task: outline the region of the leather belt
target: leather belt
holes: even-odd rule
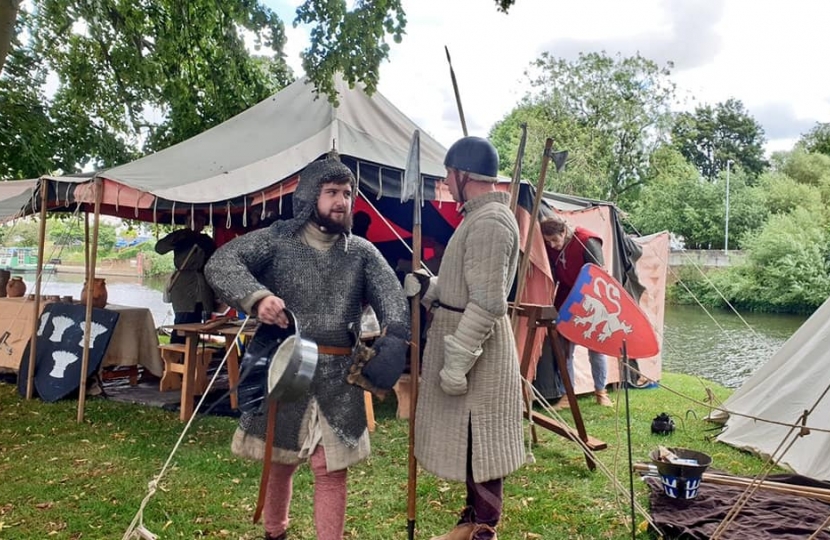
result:
[[[433,304],[434,307],[438,307],[444,309],[454,312],[459,313],[464,313],[465,309],[463,308],[459,308],[441,303],[440,301],[435,301]]]
[[[322,345],[317,345],[318,354],[323,354],[339,356],[351,356],[353,353],[353,348],[349,347],[328,346]]]

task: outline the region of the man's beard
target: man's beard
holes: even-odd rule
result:
[[[352,226],[352,216],[351,212],[345,212],[343,221],[336,221],[327,216],[318,215],[320,214],[315,211],[311,219],[325,232],[332,234],[341,234],[350,231]]]

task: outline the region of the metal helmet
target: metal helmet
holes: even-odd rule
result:
[[[486,139],[473,136],[468,136],[460,139],[452,145],[445,156],[444,163],[446,167],[468,172],[483,178],[477,179],[490,179],[494,181],[498,178],[499,160],[497,149]]]

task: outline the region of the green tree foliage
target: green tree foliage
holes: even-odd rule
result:
[[[249,107],[273,91],[272,81],[246,50],[243,31],[252,33],[256,44],[270,49],[283,83],[291,78],[280,54],[285,40],[283,24],[274,13],[255,2],[240,0],[217,2],[202,0],[152,0],[143,4],[110,0],[92,3],[81,0],[39,0],[31,28],[36,50],[60,79],[59,102],[64,113],[71,116],[81,110],[104,131],[133,143],[146,138],[144,151],[160,149],[200,133]],[[161,111],[164,119],[159,122],[148,121],[145,111]]]
[[[5,245],[17,247],[37,247],[39,236],[39,225],[37,221],[28,219],[16,222],[11,225],[6,227],[5,241]]]
[[[722,295],[738,310],[802,313],[811,313],[830,296],[830,273],[828,239],[825,223],[806,208],[799,207],[788,213],[772,215],[761,229],[749,235],[744,242],[748,255],[741,264],[710,274],[711,284],[703,280],[690,280],[685,283],[697,300],[709,306],[727,307]],[[675,290],[675,298],[680,301],[691,301],[688,293]]]
[[[697,107],[693,113],[678,113],[672,129],[672,142],[688,160],[695,165],[704,177],[713,180],[725,169],[728,161],[740,166],[752,178],[758,177],[769,165],[764,158],[765,137],[763,129],[757,121],[748,113],[740,100],[730,99],[714,106],[706,105]]]
[[[558,191],[584,196],[617,200],[625,194],[630,197],[645,182],[650,154],[666,137],[670,124],[670,108],[674,95],[674,86],[669,79],[671,64],[663,68],[639,55],[631,57],[610,56],[605,53],[580,54],[576,60],[570,61],[544,53],[533,64],[528,74],[533,91],[504,119],[495,125],[490,134],[498,150],[505,170],[512,170],[518,144],[518,125],[525,120],[529,124],[529,135],[524,169],[526,178],[538,177],[540,158],[544,139],[549,136],[554,138],[556,149],[567,149],[570,154],[566,172],[551,180],[550,186]]]
[[[45,98],[41,89],[45,81],[45,73],[30,50],[23,48],[15,48],[9,56],[3,76],[0,80],[0,178],[15,179],[36,177],[52,169],[52,153],[50,152],[54,138],[52,134],[52,122],[44,105]]]
[[[758,187],[765,206],[771,214],[787,214],[800,206],[819,215],[825,211],[821,191],[817,186],[799,182],[792,177],[782,172],[775,171],[765,173],[760,177]]]
[[[694,249],[723,249],[725,237],[725,212],[726,188],[725,173],[715,182],[705,181],[693,165],[686,161],[673,146],[665,145],[652,154],[647,182],[640,192],[639,198],[631,203],[629,219],[631,225],[642,235],[668,230],[684,238],[686,247]],[[739,247],[745,234],[762,226],[768,214],[762,191],[747,186],[746,175],[738,168],[730,176],[730,212],[729,229],[730,247]]]
[[[811,130],[802,136],[796,145],[811,153],[819,153],[830,157],[830,123],[817,123]]]

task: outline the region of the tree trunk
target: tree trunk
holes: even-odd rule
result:
[[[0,74],[5,64],[6,58],[10,50],[12,40],[15,36],[15,30],[17,14],[22,0],[0,0]]]

